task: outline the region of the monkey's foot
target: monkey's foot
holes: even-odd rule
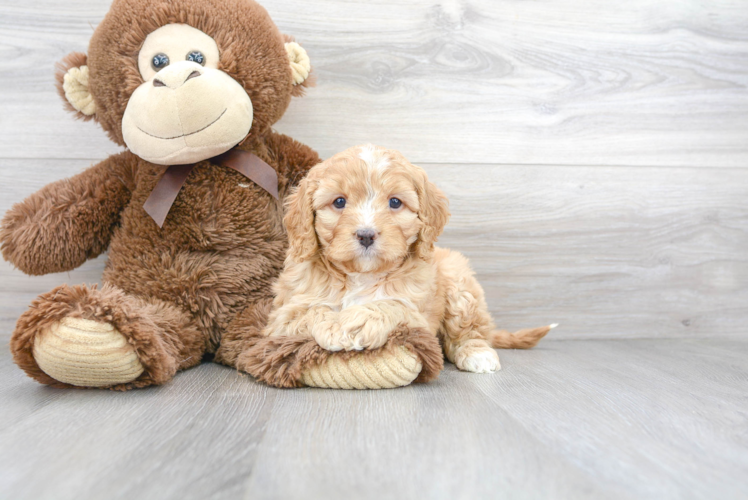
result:
[[[392,332],[384,346],[370,350],[332,352],[321,347],[314,338],[298,335],[264,336],[260,334],[245,339],[245,350],[238,356],[236,365],[239,370],[245,371],[267,384],[278,387],[297,387],[308,386],[339,389],[378,389],[400,387],[415,382],[427,382],[436,378],[444,366],[442,349],[436,335],[427,329],[401,326]]]
[[[143,373],[144,369],[133,347],[122,334],[109,323],[77,318],[66,317],[42,330],[33,341],[33,356],[40,369],[55,380],[72,385],[86,387],[107,387],[134,381]]]

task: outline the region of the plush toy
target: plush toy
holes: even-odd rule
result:
[[[239,355],[236,366],[271,386],[290,388],[305,386],[336,389],[387,389],[405,386],[411,383],[425,383],[437,378],[443,367],[442,349],[436,336],[425,328],[411,328],[401,325],[388,334],[387,342],[382,346],[372,350],[332,352],[323,348],[312,338],[294,335],[278,336],[257,335],[246,339],[247,348]]]
[[[36,275],[71,270],[108,249],[108,258],[101,287],[63,285],[38,297],[18,321],[10,343],[15,362],[38,382],[60,387],[78,386],[126,389],[164,383],[179,370],[199,364],[206,354],[213,354],[215,361],[235,367],[238,354],[247,348],[246,339],[262,329],[260,309],[267,308],[273,282],[282,267],[287,241],[282,222],[284,196],[320,158],[312,149],[270,129],[310,81],[310,61],[302,47],[280,33],[264,9],[252,0],[115,0],[91,39],[88,54],[72,53],[59,64],[58,87],[69,109],[81,119],[97,121],[115,143],[128,148],[73,177],[50,184],[12,208],[3,219],[0,235],[3,257],[26,274]]]

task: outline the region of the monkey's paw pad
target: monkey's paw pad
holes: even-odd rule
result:
[[[497,354],[494,349],[487,348],[484,350],[472,350],[464,356],[458,356],[456,362],[457,367],[461,370],[476,373],[491,373],[500,369],[500,362]]]
[[[67,317],[45,329],[34,339],[33,354],[35,361],[46,374],[58,381],[77,386],[88,387],[105,387],[129,382],[134,380],[143,373],[144,369],[133,347],[128,343],[126,338],[109,323]]]
[[[302,375],[302,380],[305,385],[313,387],[343,389],[378,389],[400,387],[410,384],[417,378],[423,367],[421,360],[407,348],[401,346],[391,351],[386,351],[377,356],[368,356],[362,355],[350,357],[346,359],[334,356],[327,358],[326,362],[320,365],[313,366],[304,371]]]

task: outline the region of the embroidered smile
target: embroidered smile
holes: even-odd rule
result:
[[[139,127],[136,127],[143,133],[152,137],[165,140],[175,139],[190,136],[196,134],[205,130],[220,120],[227,110],[227,107],[216,119],[207,125],[195,131],[189,133],[171,137],[161,137],[150,133],[146,131]]]

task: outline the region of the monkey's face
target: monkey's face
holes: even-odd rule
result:
[[[203,32],[184,24],[168,24],[147,35],[138,56],[138,68],[144,82],[133,93],[128,102],[122,121],[123,138],[129,149],[138,156],[153,163],[168,165],[193,163],[225,152],[243,140],[251,128],[253,116],[253,107],[250,97],[241,85],[219,68],[219,50],[215,41]]]
[[[310,60],[303,48],[290,37],[281,34],[264,9],[252,0],[114,0],[109,12],[95,30],[87,54],[73,52],[60,63],[57,74],[58,89],[71,109],[81,118],[95,120],[117,144],[128,147],[134,154],[152,163],[167,165],[195,163],[223,153],[251,137],[261,136],[283,115],[292,97],[303,95],[303,88],[312,84]]]

